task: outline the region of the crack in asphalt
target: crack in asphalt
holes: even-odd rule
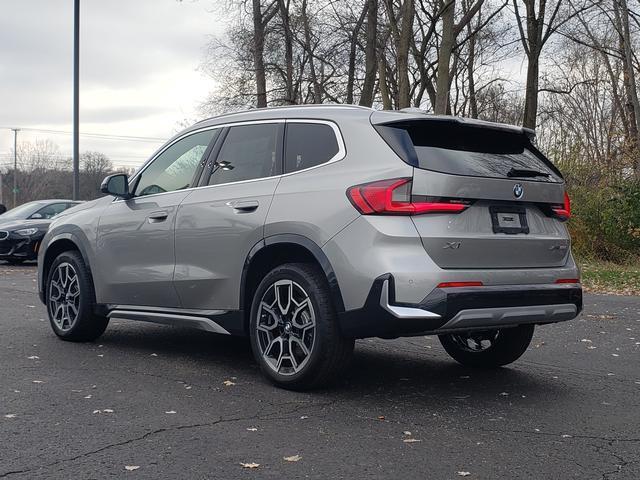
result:
[[[268,413],[262,413],[262,409],[254,415],[229,418],[221,417],[214,421],[210,422],[164,427],[149,431],[139,436],[125,440],[108,444],[97,449],[67,458],[57,460],[43,465],[0,473],[0,478],[6,478],[13,475],[24,474],[38,470],[48,469],[62,464],[71,462],[97,454],[113,448],[127,445],[144,440],[152,436],[168,432],[207,427],[213,427],[221,424],[252,420],[265,420],[263,419],[276,420],[289,419],[294,414],[306,407],[316,408],[330,406],[337,402],[335,400],[330,402],[318,403],[310,405],[300,405],[296,408],[289,410],[288,415],[280,416],[273,416],[278,410]],[[284,403],[279,406],[284,406],[288,404]]]

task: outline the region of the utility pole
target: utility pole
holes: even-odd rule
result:
[[[13,183],[13,201],[12,206],[14,209],[17,205],[17,195],[18,191],[17,182],[17,135],[20,130],[21,129],[15,128],[11,130],[14,132],[14,160]]]
[[[74,84],[73,99],[73,200],[79,200],[79,110],[79,61],[80,47],[79,43],[80,37],[80,0],[74,0],[74,65],[73,80]]]

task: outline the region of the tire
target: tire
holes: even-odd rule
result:
[[[277,267],[267,274],[254,292],[249,321],[251,347],[255,358],[265,376],[274,384],[285,389],[302,390],[322,387],[334,381],[345,368],[352,356],[355,339],[342,337],[325,276],[317,266],[304,263],[289,263]],[[305,303],[305,295],[310,303]]]
[[[47,310],[51,326],[55,334],[60,338],[67,341],[81,342],[94,341],[107,329],[109,318],[94,314],[95,300],[95,291],[90,273],[80,254],[75,251],[68,251],[59,255],[54,261],[50,267],[46,285],[46,300]]]
[[[495,368],[509,364],[521,357],[530,344],[534,331],[534,325],[522,325],[517,327],[497,330],[477,332],[466,332],[459,334],[445,334],[439,336],[440,342],[448,354],[454,359],[463,365],[470,367],[485,368]],[[476,350],[467,345],[477,345],[480,338],[491,343],[487,346]]]

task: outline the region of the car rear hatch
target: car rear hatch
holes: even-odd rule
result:
[[[519,127],[448,117],[380,112],[371,116],[374,127],[402,159],[415,167],[411,187],[411,201],[463,204],[459,212],[413,215],[412,219],[421,237],[425,250],[440,267],[445,269],[562,267],[568,259],[570,240],[563,221],[569,217],[569,206],[562,175],[532,144],[533,132]]]

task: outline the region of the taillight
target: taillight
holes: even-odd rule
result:
[[[560,278],[562,279],[558,279],[554,282],[557,284],[578,284],[580,283],[580,279],[578,278]]]
[[[414,215],[430,213],[459,213],[465,210],[470,204],[457,200],[415,202],[411,200],[411,190],[412,182],[410,178],[399,178],[379,181],[353,186],[347,190],[347,196],[356,209],[361,213],[367,215]]]
[[[564,201],[563,205],[553,205],[551,208],[555,216],[559,218],[560,220],[565,221],[569,219],[571,215],[571,205],[570,198],[565,190],[564,197]]]

